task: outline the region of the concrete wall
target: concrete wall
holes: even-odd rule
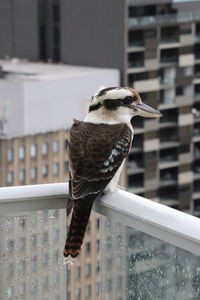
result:
[[[3,58],[7,55],[11,57],[27,58],[32,59],[38,59],[38,2],[35,0],[34,1],[28,0],[1,0],[0,3],[0,57]]]
[[[125,22],[125,0],[111,0],[107,1],[91,0],[77,1],[79,0],[61,0],[61,56],[64,63],[70,64],[117,68],[121,71],[124,69],[124,51],[126,26],[124,26]]]
[[[101,70],[89,76],[78,77],[66,79],[44,81],[26,81],[24,90],[25,102],[24,116],[25,120],[24,135],[53,131],[71,127],[74,118],[76,119],[83,120],[88,110],[88,107],[91,97],[101,85],[110,86],[119,86],[119,72],[115,70]]]
[[[6,123],[5,123],[3,132],[7,135],[8,134],[13,136],[17,136],[21,134],[24,130],[24,116],[23,118],[24,110],[24,101],[23,86],[22,82],[16,82],[12,81],[0,80],[0,108],[3,109],[3,116],[0,116],[6,119]]]
[[[16,79],[14,75],[8,79],[4,78],[0,80],[0,119],[1,117],[1,108],[5,109],[5,117],[7,121],[4,129],[5,137],[13,137],[47,132],[70,128],[74,118],[83,120],[88,110],[88,108],[91,97],[100,86],[119,86],[119,71],[106,69],[91,69],[90,72],[86,74],[73,76],[66,78],[60,78],[41,80],[26,79],[24,80],[18,78]]]

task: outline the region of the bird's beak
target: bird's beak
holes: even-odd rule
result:
[[[162,117],[162,114],[158,111],[147,105],[142,102],[139,104],[138,104],[134,107],[135,115],[139,115],[144,117],[153,118],[158,118]]]

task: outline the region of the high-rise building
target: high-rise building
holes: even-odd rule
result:
[[[62,61],[99,66],[117,66],[121,71],[123,84],[136,88],[145,102],[161,111],[164,117],[159,120],[133,118],[133,127],[135,127],[135,135],[131,152],[128,159],[124,180],[129,190],[155,200],[179,209],[198,214],[199,201],[199,140],[200,136],[199,123],[199,62],[200,1],[171,1],[167,0],[159,1],[139,1],[135,0],[123,1],[105,1],[97,2],[88,0],[79,5],[74,1],[62,1],[62,14],[61,18],[62,38]],[[99,8],[93,11],[99,12],[89,17],[92,7]],[[77,51],[77,45],[80,41],[83,46],[81,51]],[[73,16],[80,10],[81,14],[78,20]],[[70,34],[64,34],[64,28],[69,30]],[[96,61],[95,54],[100,52]],[[66,44],[71,46],[66,48]]]

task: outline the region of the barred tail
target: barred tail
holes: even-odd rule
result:
[[[90,195],[86,197],[86,198],[78,200],[74,200],[73,211],[70,225],[66,241],[63,256],[64,254],[64,259],[65,263],[73,263],[76,259],[80,252],[84,237],[86,229],[89,219],[93,203],[95,199],[94,200],[94,195]]]

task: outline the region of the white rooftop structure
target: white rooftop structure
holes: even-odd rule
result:
[[[29,135],[53,131],[70,127],[74,118],[79,119],[83,119],[86,113],[91,97],[99,87],[106,86],[119,86],[119,70],[57,64],[35,63],[14,59],[10,61],[4,60],[0,60],[0,65],[3,71],[0,74],[0,136],[6,138],[18,136]]]

